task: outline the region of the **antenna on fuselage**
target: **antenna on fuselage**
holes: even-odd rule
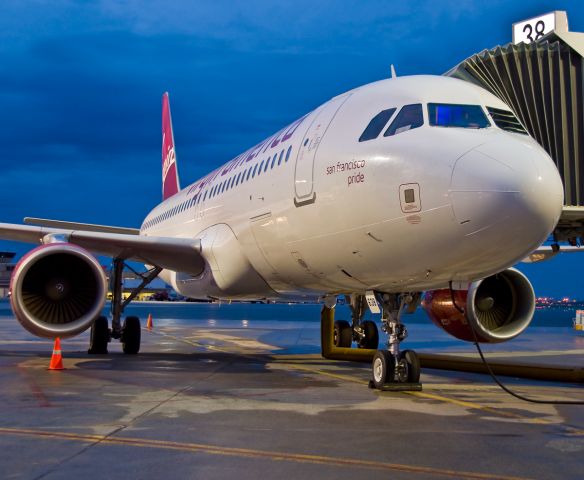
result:
[[[394,64],[391,64],[390,68],[391,70],[391,78],[396,78],[397,76],[395,69]]]

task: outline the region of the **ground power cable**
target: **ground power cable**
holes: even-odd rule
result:
[[[516,398],[523,401],[536,404],[561,405],[584,405],[584,401],[568,400],[540,400],[527,397],[513,391],[502,383],[493,371],[490,365],[486,359],[479,344],[478,338],[473,323],[469,322],[474,339],[474,344],[487,371],[493,380],[503,391]],[[461,314],[465,315],[465,311],[457,305],[452,287],[452,282],[449,282],[450,295],[453,305]]]

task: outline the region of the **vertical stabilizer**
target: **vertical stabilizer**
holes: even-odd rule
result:
[[[167,199],[175,194],[180,190],[177,166],[170,108],[168,92],[164,92],[162,99],[162,188],[163,200]]]

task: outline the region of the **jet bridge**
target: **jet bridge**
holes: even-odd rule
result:
[[[583,104],[584,86],[584,33],[568,32],[567,19],[564,12],[553,12],[565,19],[565,23],[560,22],[557,28],[529,43],[511,43],[480,52],[468,58],[444,75],[472,82],[488,90],[501,99],[511,108],[530,134],[539,142],[556,163],[564,184],[565,194],[565,205],[563,213],[555,232],[556,240],[566,240],[573,244],[584,244],[584,108]]]

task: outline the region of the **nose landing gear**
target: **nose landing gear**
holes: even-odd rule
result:
[[[384,332],[388,333],[387,350],[378,350],[373,357],[372,366],[372,379],[369,384],[370,388],[376,388],[381,390],[404,391],[421,390],[420,377],[420,362],[416,353],[412,350],[400,351],[400,344],[408,335],[407,328],[401,321],[401,315],[405,312],[413,312],[417,306],[421,294],[381,294],[378,299],[382,309],[382,328]]]
[[[321,312],[321,343],[322,355],[325,359],[372,363],[372,379],[369,383],[370,388],[393,391],[418,391],[422,389],[420,382],[420,361],[413,350],[400,351],[400,344],[407,336],[407,330],[401,319],[402,313],[414,313],[421,299],[421,293],[403,294],[375,294],[371,293],[366,296],[352,294],[349,298],[353,319],[353,327],[347,321],[334,321],[335,311],[334,302],[325,303]],[[373,313],[380,313],[379,303],[381,307],[383,330],[388,333],[387,350],[377,350],[379,341],[377,328],[370,328],[367,321],[361,322],[367,306],[363,306],[363,297]],[[353,339],[361,348],[350,348]],[[365,345],[373,348],[362,348]]]

